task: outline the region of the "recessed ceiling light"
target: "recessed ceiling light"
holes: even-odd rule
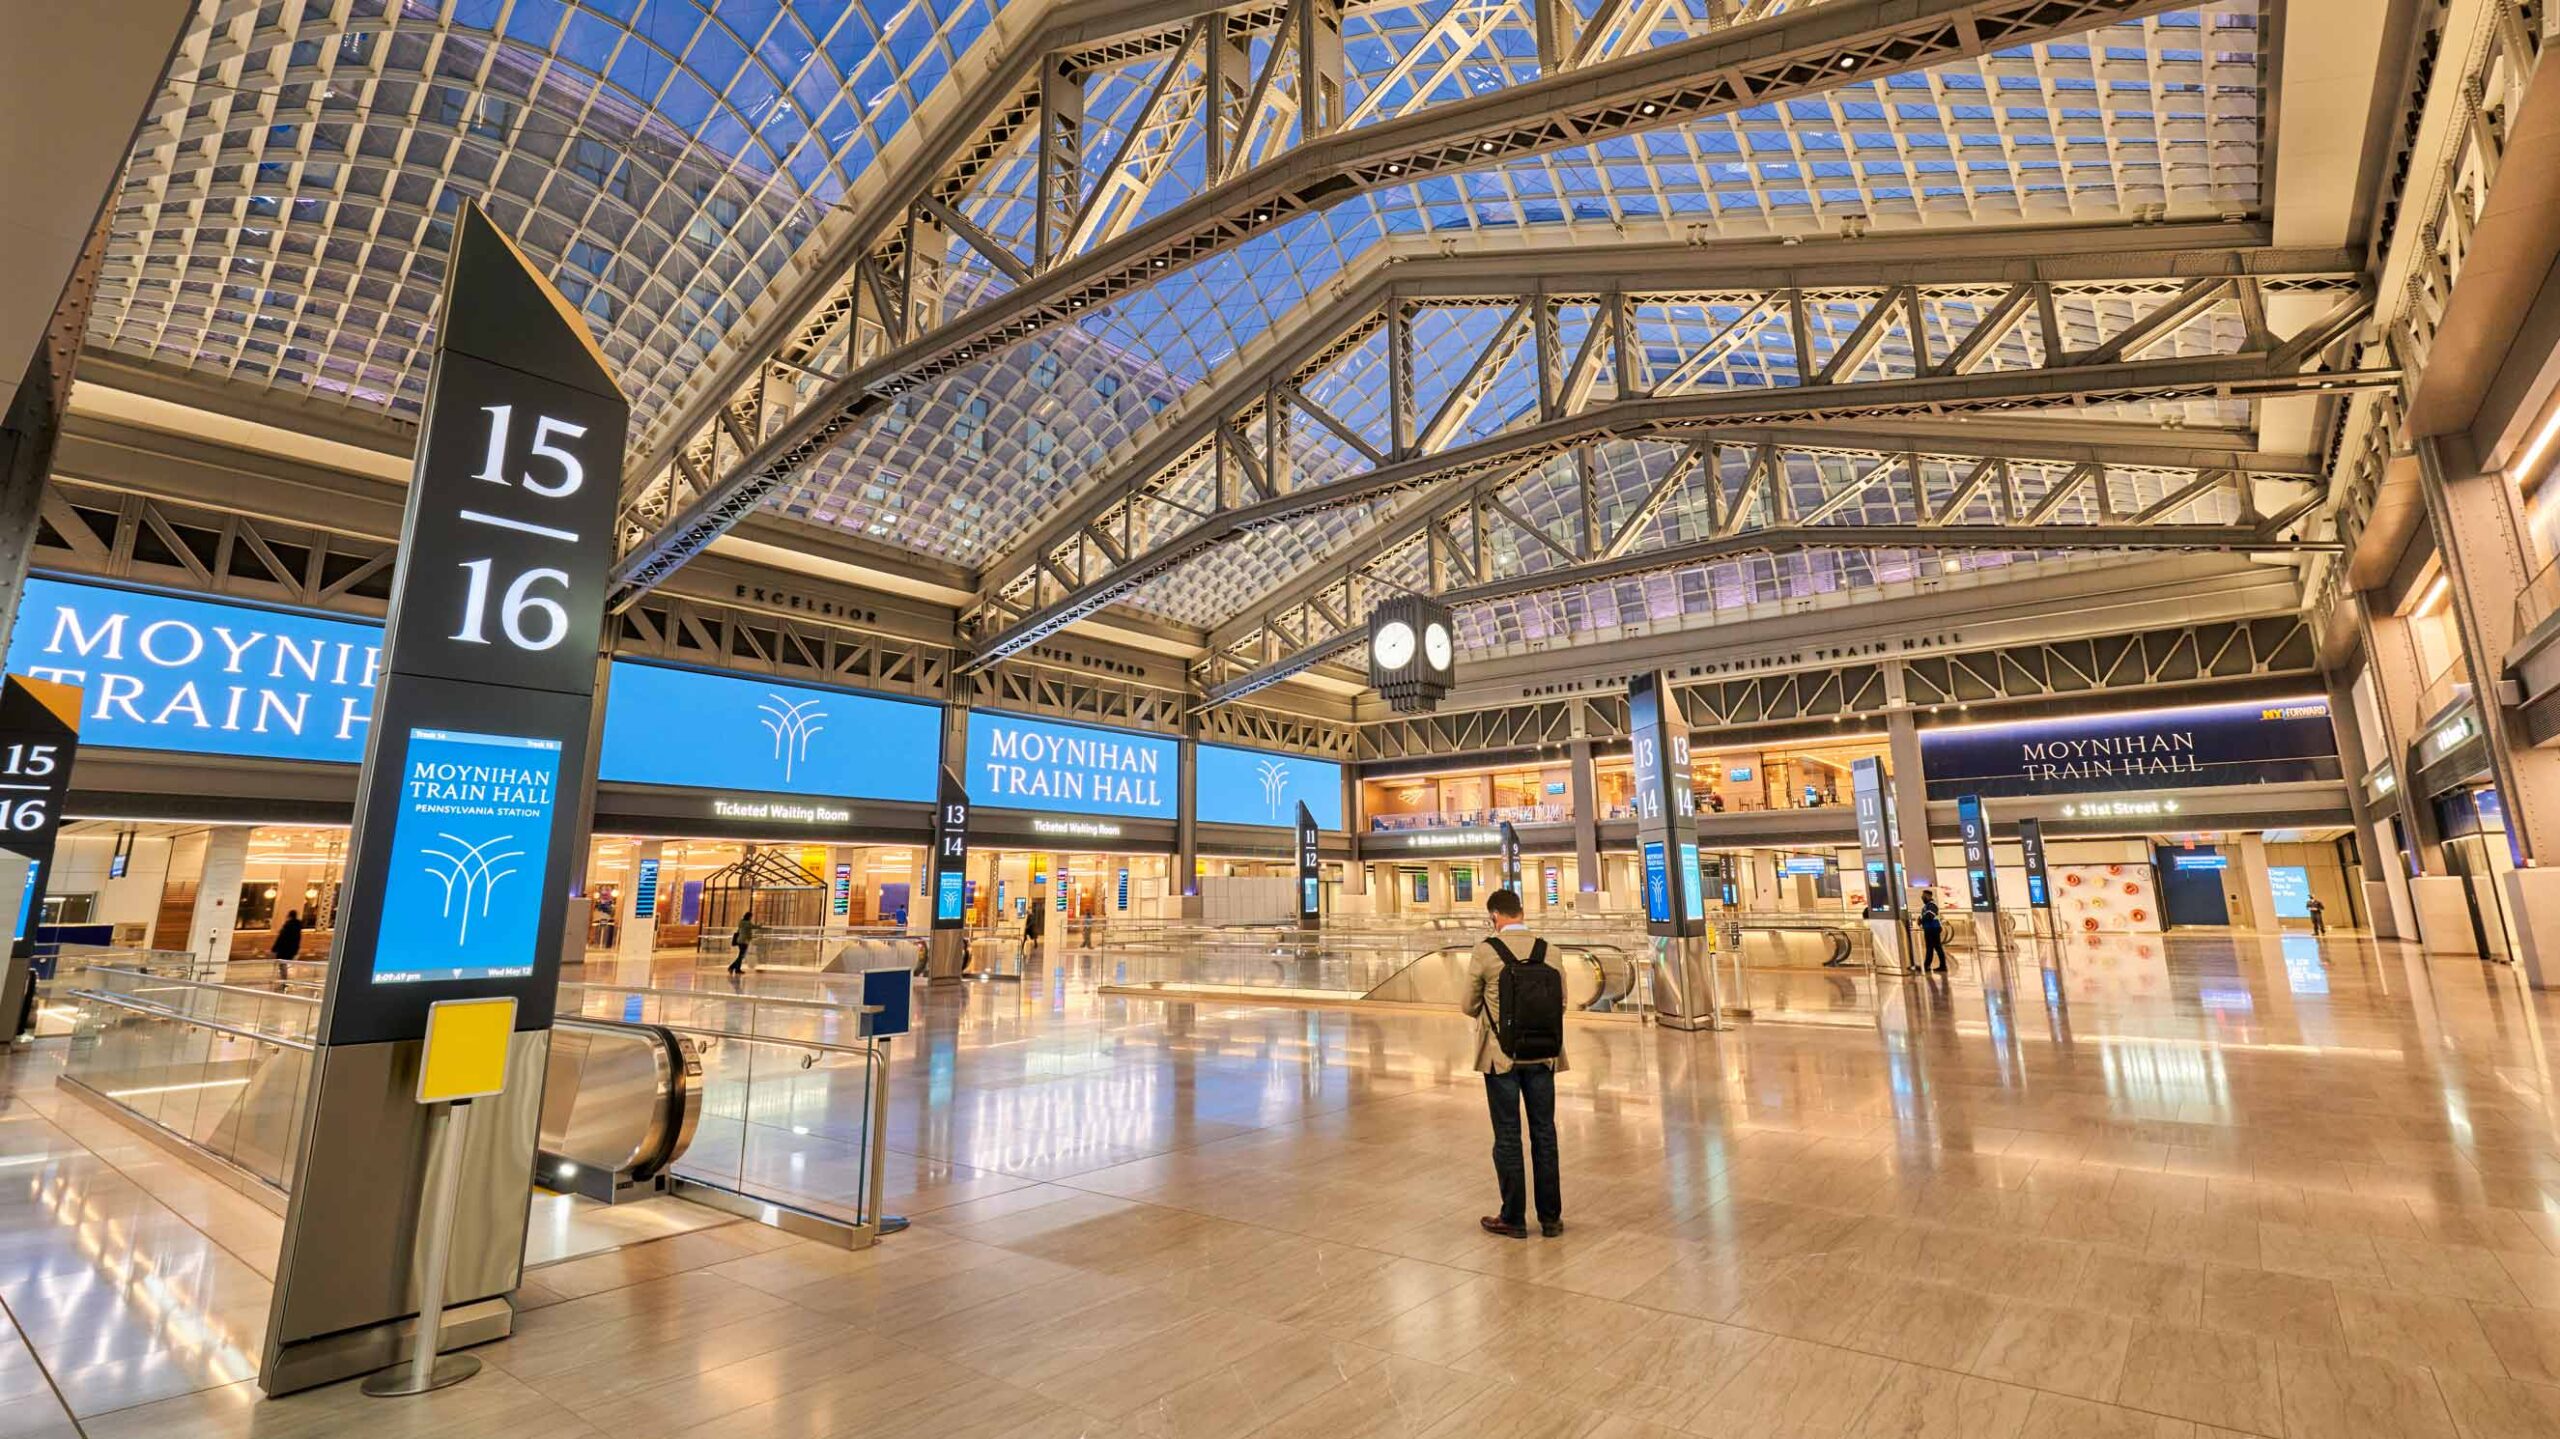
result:
[[[1838,68],[1849,70],[1855,68],[1857,61],[1855,57],[1843,55],[1838,62]]]

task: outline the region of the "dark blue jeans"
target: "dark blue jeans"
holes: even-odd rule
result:
[[[1507,1073],[1487,1073],[1484,1078],[1494,1134],[1493,1157],[1501,1193],[1500,1219],[1511,1225],[1524,1225],[1527,1198],[1523,1172],[1522,1113],[1526,1109],[1530,1157],[1535,1167],[1537,1215],[1543,1225],[1561,1221],[1561,1192],[1555,1119],[1555,1075],[1551,1066],[1543,1064],[1517,1066]]]

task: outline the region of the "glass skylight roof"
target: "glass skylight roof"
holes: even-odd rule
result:
[[[203,0],[116,199],[92,343],[258,385],[413,417],[421,404],[450,215],[478,197],[585,313],[635,404],[635,444],[722,364],[748,307],[782,283],[830,208],[864,201],[883,153],[1000,41],[986,32],[1002,0],[480,0]],[[1354,197],[1162,278],[1073,324],[916,390],[773,496],[774,513],[973,567],[988,565],[1104,476],[1188,393],[1290,333],[1392,248],[1594,244],[2243,215],[2261,210],[2262,36],[2257,0],[2217,0],[2080,37]],[[1539,72],[1528,0],[1420,0],[1349,6],[1345,111],[1353,129],[1532,79]],[[1122,61],[1084,86],[1088,223],[1122,233],[1207,188],[1197,108],[1151,106],[1160,86],[1199,67],[1188,48]],[[1752,323],[1744,297],[1707,297],[1636,316],[1648,387],[1709,390],[1792,383],[1798,365],[1786,324]],[[1147,584],[1133,603],[1195,626],[1223,623],[1350,540],[1384,504],[1304,516]],[[1923,561],[1846,548],[1625,583],[1570,610],[1596,623],[1629,605],[1730,591],[1747,574],[1859,585]],[[1032,251],[1038,160],[1019,144],[988,166],[954,208],[1021,259]],[[1309,383],[1309,396],[1373,441],[1386,433],[1383,347],[1371,340]],[[1448,309],[1416,348],[1423,412],[1462,375],[1500,311]],[[1515,356],[1461,421],[1457,440],[1500,434],[1535,412],[1531,366]],[[1680,446],[1627,441],[1598,448],[1608,515],[1633,506]],[[1290,435],[1292,485],[1326,482],[1368,466],[1340,435],[1303,423]],[[1729,2],[1627,6],[1649,31],[1613,37],[1628,53],[1725,21]],[[999,264],[956,243],[941,278],[945,314],[986,301],[1013,284]],[[2161,341],[2153,354],[2230,354],[2242,323],[2226,303]],[[2075,342],[2110,335],[2137,311],[2093,289],[2059,317]],[[1817,359],[1856,327],[1855,297],[1808,312]],[[2247,402],[2186,401],[2174,408],[2194,424],[2246,424]],[[1959,330],[1999,294],[1939,297],[1933,321]],[[1475,624],[1518,629],[1554,601],[1490,606]],[[1296,138],[1287,118],[1247,136],[1248,156],[1279,154]],[[1986,368],[2040,363],[2029,325]],[[1524,515],[1558,518],[1534,481],[1505,494]],[[1909,370],[1908,345],[1896,339],[1865,361],[1877,374]],[[1675,504],[1654,519],[1666,544],[1695,522]],[[1207,479],[1195,472],[1169,493],[1196,508]],[[1806,7],[1757,0],[1742,20]],[[1532,541],[1516,568],[1552,561]]]

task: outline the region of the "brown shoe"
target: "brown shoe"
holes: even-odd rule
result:
[[[1485,1232],[1510,1239],[1524,1239],[1528,1237],[1528,1231],[1525,1225],[1508,1223],[1495,1216],[1480,1217],[1480,1225]]]
[[[1541,1222],[1540,1230],[1543,1237],[1550,1238],[1560,1237],[1565,1231],[1565,1224],[1560,1220],[1549,1222]]]

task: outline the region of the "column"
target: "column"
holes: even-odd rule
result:
[[[2532,573],[2520,498],[2502,470],[2483,473],[2466,434],[2421,439],[2416,446],[2424,502],[2449,584],[2449,597],[2512,838],[2524,866],[2503,878],[2523,945],[2518,958],[2535,989],[2560,983],[2560,752],[2537,749],[2523,731],[2520,712],[2504,700],[2505,656],[2518,638],[2517,603]]]
[[[655,839],[634,842],[632,864],[620,897],[616,957],[621,960],[638,962],[645,967],[654,955],[657,908],[647,917],[640,917],[636,911],[642,863],[658,863],[661,867],[657,905],[662,908],[668,897],[663,870],[665,841]]]
[[[1195,734],[1187,732],[1178,745],[1178,802],[1173,884],[1181,918],[1199,919],[1203,913],[1200,895],[1196,806],[1198,741]],[[1197,725],[1196,714],[1187,724]]]
[[[217,965],[228,962],[252,825],[215,826],[208,830],[201,875],[196,893],[187,948],[201,962]]]
[[[1763,848],[1750,850],[1751,909],[1782,911],[1794,908],[1791,895],[1782,893],[1775,851]]]
[[[1570,784],[1574,818],[1574,850],[1578,892],[1573,908],[1594,909],[1600,904],[1601,882],[1598,839],[1599,802],[1592,742],[1579,734],[1569,740]],[[1577,703],[1575,725],[1579,729],[1583,707]]]
[[[2396,780],[2395,803],[2405,843],[2403,863],[2413,861],[2421,876],[2441,876],[2445,868],[2426,797],[2416,793],[2407,757],[2427,716],[2420,712],[2424,682],[2406,619],[2374,613],[2370,605],[2358,599],[2357,610],[2367,658],[2366,672],[2380,717],[2388,760]]]
[[[2362,900],[2375,938],[2413,938],[2413,926],[2408,922],[2405,877],[2398,854],[2385,855],[2377,837],[2383,813],[2367,799],[2363,779],[2375,766],[2375,757],[2367,745],[2352,683],[2336,675],[2326,676],[2332,723],[2353,819],[2354,852],[2362,874]],[[2350,596],[2341,603],[2358,603]]]
[[[2266,933],[2274,933],[2282,927],[2275,910],[2265,839],[2262,833],[2248,832],[2239,837],[2236,857],[2240,873],[2238,887],[2248,907],[2248,927]]]
[[[1887,713],[1889,782],[1895,814],[1896,840],[1901,851],[1907,903],[1916,914],[1922,889],[1936,889],[1936,858],[1928,824],[1926,791],[1916,719],[1908,707],[1898,704]],[[1897,700],[1899,664],[1887,666],[1889,703]],[[1941,908],[1949,907],[1950,899],[1941,895]]]

